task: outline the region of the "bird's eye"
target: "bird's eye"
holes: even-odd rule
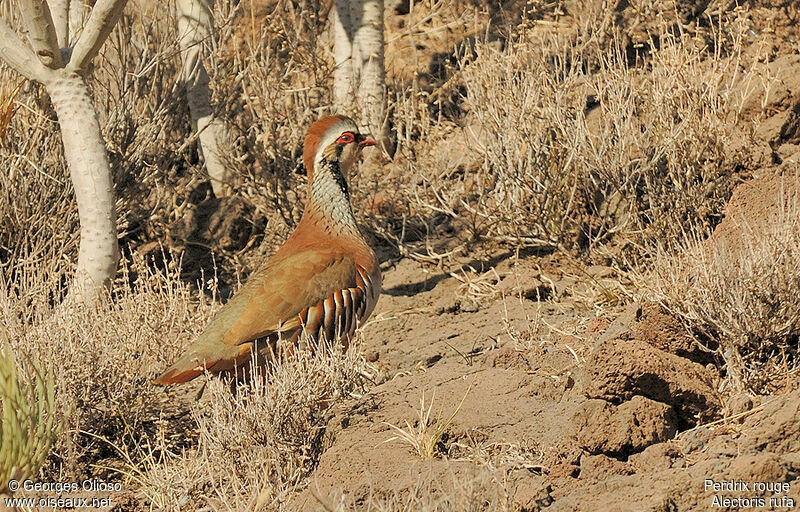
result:
[[[349,132],[345,132],[337,139],[336,143],[348,144],[354,142],[355,138],[353,133]]]

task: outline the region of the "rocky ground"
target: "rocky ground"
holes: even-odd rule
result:
[[[515,510],[614,510],[659,511],[723,509],[785,510],[799,501],[800,395],[793,375],[786,375],[786,394],[768,397],[738,396],[725,399],[716,392],[720,377],[709,354],[696,347],[682,326],[654,304],[634,303],[598,316],[582,299],[612,274],[610,268],[592,267],[581,272],[553,256],[500,254],[478,265],[472,283],[483,277],[492,295],[470,296],[460,274],[436,273],[406,258],[387,270],[381,302],[364,335],[367,359],[391,378],[338,410],[327,425],[322,457],[311,478],[312,484],[291,503],[294,510],[325,510],[322,504],[342,495],[356,504],[387,496],[421,491],[447,493],[453,486],[486,475],[502,484]],[[447,422],[433,458],[425,461],[409,442],[398,439],[396,427],[420,426],[420,399],[432,407],[431,424]],[[775,194],[766,193],[782,180],[766,176],[738,188],[728,211],[751,212],[751,220],[774,206]],[[734,220],[721,223],[710,243],[721,243]]]

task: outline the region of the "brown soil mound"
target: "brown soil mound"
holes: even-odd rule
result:
[[[750,504],[740,502],[742,509],[786,510],[791,499],[796,506],[800,493],[796,480],[800,463],[792,452],[798,448],[800,409],[800,391],[773,400],[764,406],[753,410],[751,415],[740,425],[733,421],[713,428],[703,428],[682,433],[676,440],[654,445],[629,460],[633,471],[631,475],[611,475],[600,483],[575,489],[561,497],[548,510],[560,511],[575,510],[653,510],[699,510],[740,508],[725,504],[724,499],[748,499]],[[728,489],[714,491],[713,484],[707,487],[709,481],[738,483],[738,490]],[[742,489],[745,482],[748,490]]]
[[[589,397],[602,399],[614,403],[619,403],[637,396],[643,396],[669,405],[675,408],[682,422],[692,425],[699,419],[704,420],[714,416],[720,405],[711,385],[713,375],[702,366],[687,359],[661,351],[645,342],[637,340],[628,341],[614,340],[597,347],[588,359],[585,370],[588,378],[586,393]]]
[[[775,220],[786,211],[792,211],[791,206],[798,203],[798,181],[795,174],[784,173],[766,170],[762,176],[753,179],[738,186],[735,190],[726,210],[724,218],[716,228],[708,243],[712,245],[734,249],[742,244],[742,232],[757,232],[763,229],[771,223],[775,225]]]

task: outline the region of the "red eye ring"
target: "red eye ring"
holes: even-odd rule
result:
[[[351,132],[345,132],[337,139],[337,143],[347,144],[351,143],[355,141],[355,137],[353,133]]]

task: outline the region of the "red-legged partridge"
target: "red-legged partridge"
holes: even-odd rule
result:
[[[313,345],[323,339],[329,341],[340,340],[346,347],[357,325],[364,322],[374,309],[380,293],[381,277],[376,256],[359,231],[351,208],[346,177],[364,147],[375,145],[373,138],[360,134],[352,119],[339,115],[322,118],[310,126],[305,137],[303,158],[308,175],[308,201],[300,223],[281,248],[260,268],[252,274],[246,283],[213,318],[206,329],[182,357],[162,374],[155,382],[163,385],[186,382],[207,371],[214,374],[248,366],[255,350],[259,361],[270,360],[278,341],[290,350],[303,338]]]

